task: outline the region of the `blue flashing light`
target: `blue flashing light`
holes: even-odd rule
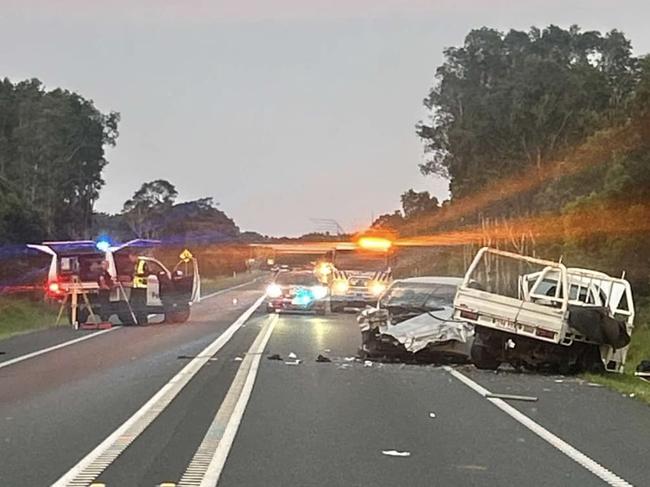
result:
[[[101,237],[96,241],[95,245],[98,250],[102,252],[106,252],[110,249],[111,245],[111,244],[110,240],[106,237]]]
[[[296,294],[292,300],[292,304],[301,306],[305,306],[310,304],[314,299],[312,292],[308,289],[299,289]]]

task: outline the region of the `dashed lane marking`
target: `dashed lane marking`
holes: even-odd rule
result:
[[[216,486],[224,466],[252,392],[262,354],[271,336],[277,320],[277,315],[272,315],[256,338],[242,362],[234,379],[214,419],[190,463],[179,482],[177,487],[212,487]]]

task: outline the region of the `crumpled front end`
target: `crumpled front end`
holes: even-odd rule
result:
[[[367,357],[397,360],[431,362],[435,363],[464,362],[469,360],[471,347],[474,337],[474,330],[472,325],[463,322],[451,321],[452,308],[446,308],[441,310],[416,314],[398,323],[393,323],[393,318],[387,310],[371,309],[363,311],[358,319],[362,336],[362,350]]]

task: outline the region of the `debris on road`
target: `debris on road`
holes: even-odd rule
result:
[[[363,364],[365,368],[366,367],[371,367],[373,366],[373,362],[369,360],[365,360]]]
[[[296,360],[290,361],[284,361],[285,365],[299,365],[301,362],[301,360],[297,359]]]
[[[429,418],[436,418],[436,414],[432,412],[429,413]]]
[[[488,393],[484,396],[487,398],[490,398],[506,400],[516,400],[521,401],[534,402],[538,401],[538,397],[532,396],[526,396],[516,395],[504,394]]]
[[[233,361],[237,362],[242,361],[243,361],[243,358],[238,356],[234,358]]]
[[[281,356],[278,354],[274,354],[267,356],[267,359],[272,360],[282,361],[283,360]]]
[[[351,367],[350,364],[342,364],[338,366],[337,369],[347,369]]]
[[[595,383],[590,382],[586,384],[590,387],[594,387],[598,388],[605,387],[601,384]]]
[[[331,363],[332,361],[331,359],[321,354],[319,354],[316,359],[316,362],[323,363]]]
[[[291,352],[288,354],[288,358],[293,359],[297,359],[297,355],[293,352]]]
[[[562,383],[565,381],[561,379],[557,379],[553,381],[556,383]]]
[[[346,357],[343,359],[347,362],[352,362],[356,360],[356,357],[352,356],[353,357]]]
[[[326,353],[330,353],[332,351],[329,349],[324,349],[325,354]]]
[[[387,450],[383,450],[382,453],[383,455],[397,457],[408,457],[412,454],[411,453],[407,451]]]

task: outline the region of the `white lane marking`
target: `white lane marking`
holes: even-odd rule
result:
[[[255,311],[265,299],[264,294],[219,336],[193,359],[169,381],[137,411],[110,435],[53,484],[52,487],[75,486],[87,486],[103,472],[166,408],[190,380],[195,376],[205,363],[227,343],[237,331]]]
[[[86,335],[61,343],[54,345],[50,347],[32,352],[0,363],[0,368],[6,367],[59,349],[84,341],[115,330],[121,328],[121,326],[113,326],[113,327]]]
[[[574,461],[613,487],[633,487],[631,484],[584,454],[525,415],[501,399],[485,397],[491,392],[486,389],[463,374],[448,366],[442,367],[454,377],[484,397],[493,404]]]
[[[205,436],[178,484],[179,487],[213,487],[217,485],[231,447],[233,443],[247,405],[250,398],[263,352],[273,332],[278,316],[273,315],[260,332],[246,355],[218,411]]]
[[[234,290],[241,288],[254,283],[258,281],[261,277],[258,277],[252,280],[232,287],[217,291],[207,295],[203,296],[200,297],[200,300],[208,299],[228,292]]]

